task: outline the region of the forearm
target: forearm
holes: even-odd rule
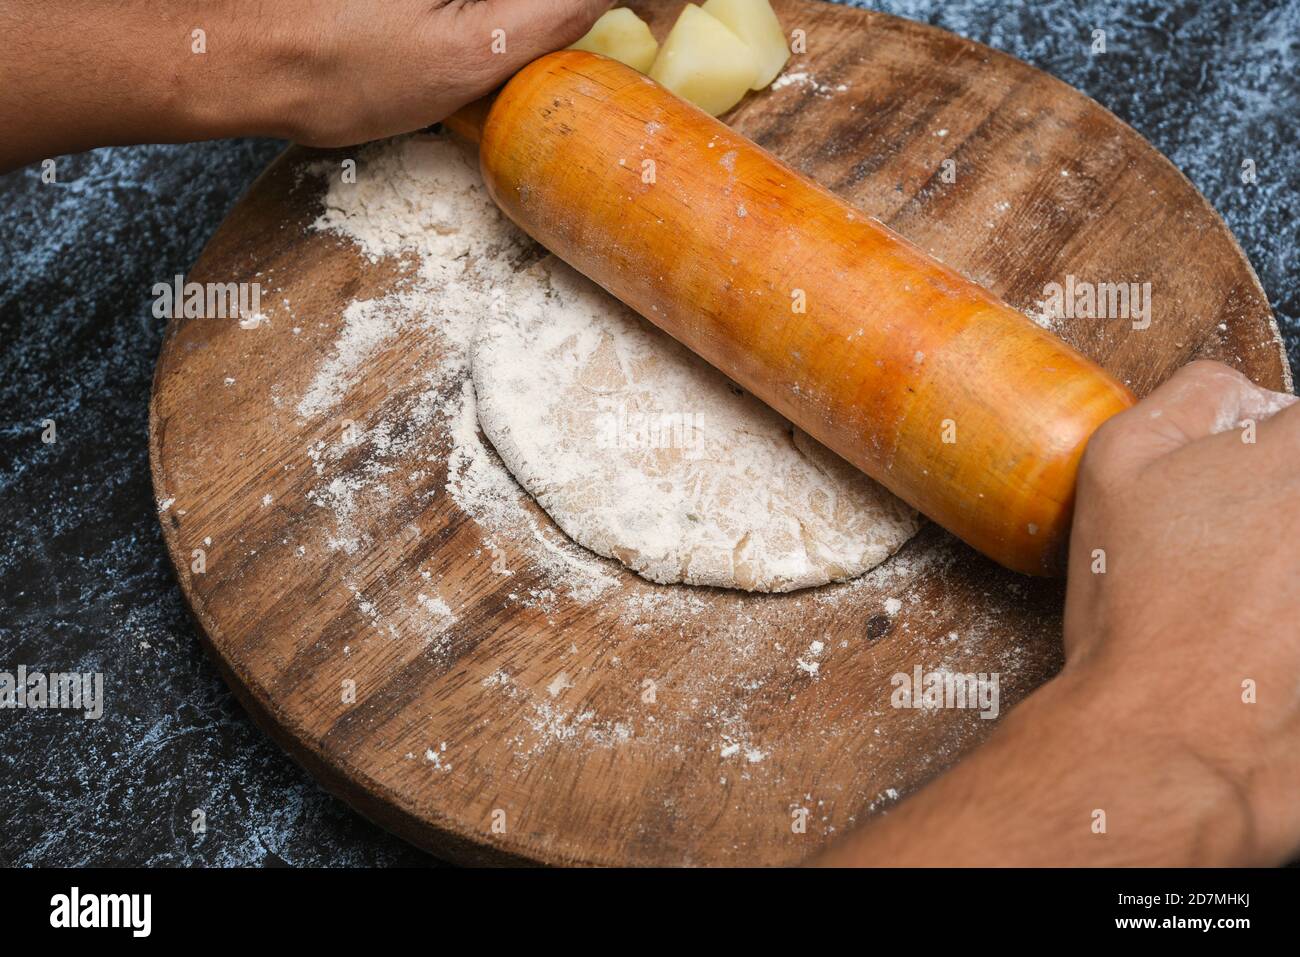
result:
[[[1058,865],[1105,866],[1262,865],[1283,861],[1286,848],[1263,849],[1256,826],[1256,809],[1246,782],[1240,782],[1187,745],[1178,729],[1169,728],[1158,711],[1144,710],[1115,683],[1068,674],[1054,679],[1009,713],[991,738],[958,766],[824,854],[818,863],[829,865],[950,866],[1037,866]]]
[[[0,141],[0,172],[52,156],[100,146],[140,142],[175,142],[232,135],[279,133],[275,119],[284,109],[272,101],[281,96],[281,85],[257,84],[263,49],[274,42],[273,36],[242,36],[238,18],[223,1],[178,6],[155,2],[106,3],[63,0],[13,0],[0,6],[0,34],[4,48],[0,61],[0,127],[7,133]],[[203,30],[202,52],[196,52],[195,30]]]
[[[183,5],[159,0],[7,0],[0,13],[0,171],[59,154],[105,145],[184,141],[243,135],[279,136],[312,146],[345,146],[425,128],[494,89],[528,61],[579,39],[610,0],[386,0],[382,3],[365,0],[191,0]]]

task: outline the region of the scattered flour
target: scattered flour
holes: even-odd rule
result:
[[[429,596],[421,592],[417,597],[417,601],[420,606],[428,615],[435,630],[439,632],[445,629],[455,622],[455,617],[445,600],[437,596]]]
[[[600,322],[627,321],[594,286],[551,257],[538,261],[538,251],[495,208],[461,146],[440,137],[413,137],[369,149],[362,159],[355,182],[343,182],[329,162],[313,168],[331,181],[316,228],[346,236],[373,260],[407,257],[415,267],[412,277],[386,296],[352,302],[345,310],[341,331],[295,408],[301,419],[327,421],[351,389],[365,386],[363,374],[414,325],[434,333],[442,349],[425,384],[425,395],[364,430],[351,422],[307,450],[320,481],[308,498],[336,518],[330,547],[355,555],[365,540],[363,515],[369,502],[391,500],[394,463],[409,456],[425,432],[450,435],[445,492],[488,533],[524,531],[536,563],[554,572],[560,592],[588,601],[619,585],[604,563],[537,521],[514,479],[480,434],[478,385],[493,397],[497,445],[509,459],[525,436],[551,432],[503,425],[545,405],[553,382],[538,370],[531,342],[506,335],[526,316],[578,340],[586,327],[563,327],[570,314],[599,336]],[[526,484],[579,541],[657,580],[786,590],[854,576],[892,553],[917,528],[915,513],[828,454],[814,455],[814,442],[756,435],[766,420],[755,400],[732,395],[713,370],[675,355],[667,370],[693,387],[682,395],[730,428],[714,469],[678,468],[683,483],[666,512],[633,515],[644,535],[625,525],[611,526],[626,501],[651,506],[676,473],[626,470],[627,459],[609,460],[595,482],[580,483],[586,494],[604,488],[612,497],[604,509],[556,501],[553,486],[565,473],[554,470]],[[531,369],[542,388],[523,390],[523,402],[509,398],[518,393],[466,375],[477,330],[484,316],[494,333],[487,341],[494,377]],[[630,330],[618,340],[625,345],[641,339],[674,348],[656,329]],[[563,518],[578,514],[604,517],[603,524],[576,526]],[[714,487],[707,483],[718,468],[741,469]],[[641,476],[642,487],[625,489],[614,479]],[[525,597],[545,603],[555,589],[543,589]],[[581,471],[583,449],[574,447],[568,459]],[[630,374],[636,355],[616,357]],[[787,487],[805,497],[782,504]],[[584,393],[601,390],[580,380],[573,386]],[[359,465],[352,446],[360,443],[365,454]],[[631,561],[624,540],[637,541]],[[679,550],[666,540],[687,542]]]
[[[385,350],[399,348],[403,332],[414,326],[433,333],[441,349],[416,397],[396,403],[386,419],[361,430],[360,424],[343,423],[333,438],[320,440],[307,451],[321,481],[308,498],[332,514],[337,528],[329,545],[353,555],[364,541],[363,513],[368,502],[389,500],[393,465],[421,452],[430,462],[445,458],[448,465],[445,492],[487,532],[508,530],[531,543],[530,556],[555,582],[554,590],[544,589],[525,597],[543,604],[557,592],[589,601],[618,584],[603,562],[570,543],[542,531],[521,490],[479,433],[473,384],[469,377],[469,350],[478,320],[515,281],[516,274],[539,256],[532,242],[503,217],[487,195],[476,168],[462,146],[444,137],[416,136],[368,148],[360,160],[355,184],[341,181],[335,163],[314,163],[310,171],[329,180],[324,210],[314,227],[352,240],[370,260],[409,258],[415,268],[410,278],[382,298],[353,301],[346,309],[340,334],[296,407],[300,419],[327,421],[349,391],[364,385],[364,374]],[[365,454],[359,465],[354,458],[356,444]]]
[[[835,84],[821,83],[812,72],[804,70],[787,70],[772,83],[770,89],[776,91],[793,86],[811,91],[815,96],[826,98],[845,92],[850,88],[844,83]]]
[[[917,577],[942,575],[962,554],[957,546],[907,549],[853,581],[783,596],[736,597],[708,589],[650,586],[630,578],[612,561],[592,555],[555,528],[516,482],[481,432],[470,367],[479,318],[507,308],[520,276],[540,264],[545,255],[495,210],[473,164],[458,143],[437,137],[417,136],[370,147],[358,156],[357,183],[340,183],[335,162],[313,164],[311,171],[329,181],[324,210],[314,226],[350,242],[371,260],[398,261],[408,271],[385,295],[351,303],[296,402],[288,402],[313,436],[302,461],[315,478],[308,498],[328,526],[323,545],[353,555],[370,545],[374,515],[407,514],[445,495],[481,529],[483,557],[514,586],[508,599],[546,620],[575,603],[613,610],[614,620],[636,637],[682,639],[682,665],[653,707],[640,701],[640,673],[609,681],[618,657],[603,658],[592,635],[569,646],[574,658],[530,667],[527,679],[502,666],[479,681],[482,694],[503,697],[516,718],[503,738],[523,769],[530,758],[553,746],[592,749],[642,747],[674,752],[690,731],[701,728],[713,740],[727,780],[783,773],[784,763],[768,759],[793,743],[770,735],[767,708],[826,678],[832,649],[866,640],[866,609],[881,601],[881,592],[903,595]],[[433,655],[456,646],[462,596],[423,570],[415,601],[368,596],[351,584],[353,605],[373,634],[390,640],[419,633]],[[883,713],[848,713],[811,730],[827,746],[879,732]],[[346,422],[341,412],[354,390],[382,389],[383,403],[370,421]],[[998,622],[980,623],[960,647],[977,650]],[[808,629],[798,648],[780,645],[791,620]],[[590,691],[626,684],[627,696],[615,705]],[[451,767],[442,748],[430,747],[424,758],[435,771]],[[400,361],[402,374],[375,382]]]

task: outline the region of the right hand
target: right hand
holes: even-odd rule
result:
[[[1272,859],[1300,847],[1300,522],[1300,410],[1293,397],[1261,389],[1219,362],[1195,362],[1179,371],[1142,402],[1106,423],[1093,438],[1082,461],[1071,542],[1064,636],[1067,664],[1060,678],[1090,686],[1116,714],[1116,726],[1167,734],[1170,749],[1182,749],[1242,797],[1240,827],[1260,859]],[[1255,422],[1252,438],[1243,420]]]

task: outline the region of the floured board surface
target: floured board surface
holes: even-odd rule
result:
[[[1059,667],[1061,585],[1006,573],[930,525],[881,568],[854,582],[772,597],[649,583],[574,546],[509,480],[474,424],[456,349],[438,318],[461,301],[396,314],[379,306],[420,288],[414,256],[371,258],[344,237],[315,229],[327,181],[308,170],[369,154],[291,151],[280,157],[230,215],[188,277],[193,282],[260,282],[262,321],[172,320],[158,366],[150,432],[154,478],[166,543],[207,645],[241,698],[266,729],[329,787],[368,816],[423,847],[458,860],[620,864],[776,864],[797,862],[938,774],[992,729],[977,709],[901,709],[890,706],[896,672],[998,673],[1002,714]],[[940,30],[878,14],[795,0],[776,4],[784,25],[805,30],[809,46],[771,90],[751,97],[725,119],[737,129],[1032,315],[1143,394],[1192,357],[1222,358],[1273,390],[1290,386],[1275,327],[1256,278],[1224,225],[1184,178],[1134,132],[1085,96],[1015,60]],[[1046,283],[1152,282],[1150,324],[1043,316]],[[632,3],[663,37],[678,3]]]

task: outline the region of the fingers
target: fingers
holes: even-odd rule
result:
[[[1294,396],[1261,389],[1240,373],[1218,362],[1196,361],[1182,368],[1138,404],[1105,424],[1089,444],[1088,457],[1105,459],[1108,466],[1123,469],[1140,468],[1152,461],[1196,440],[1234,429],[1246,420],[1262,421],[1297,402]]]
[[[444,80],[441,90],[452,109],[492,92],[528,63],[547,53],[560,49],[579,39],[612,4],[612,0],[455,0],[429,19],[427,39],[432,50],[442,50],[445,56],[454,56],[458,65],[450,81]]]
[[[412,73],[420,78],[410,87],[420,99],[408,108],[418,121],[405,123],[404,129],[413,129],[446,119],[458,109],[495,91],[530,61],[575,42],[612,4],[613,0],[442,0],[441,4],[424,15],[413,25],[410,46],[417,50],[415,61],[425,67]]]
[[[466,9],[475,19],[481,34],[492,38],[492,56],[487,65],[495,77],[493,85],[502,82],[529,62],[545,54],[568,46],[586,33],[598,17],[612,6],[613,0],[486,0]]]
[[[1268,414],[1254,416],[1258,420],[1267,419],[1271,428],[1291,429],[1296,435],[1300,437],[1300,398],[1286,393],[1267,392],[1267,396],[1272,398],[1270,405],[1274,407]]]
[[[1170,379],[1153,391],[1141,405],[1146,405],[1147,420],[1153,422],[1163,419],[1166,427],[1176,429],[1182,444],[1232,429],[1246,416],[1262,414],[1268,405],[1268,397],[1278,395],[1255,385],[1241,373],[1218,362],[1198,361],[1179,369]]]

